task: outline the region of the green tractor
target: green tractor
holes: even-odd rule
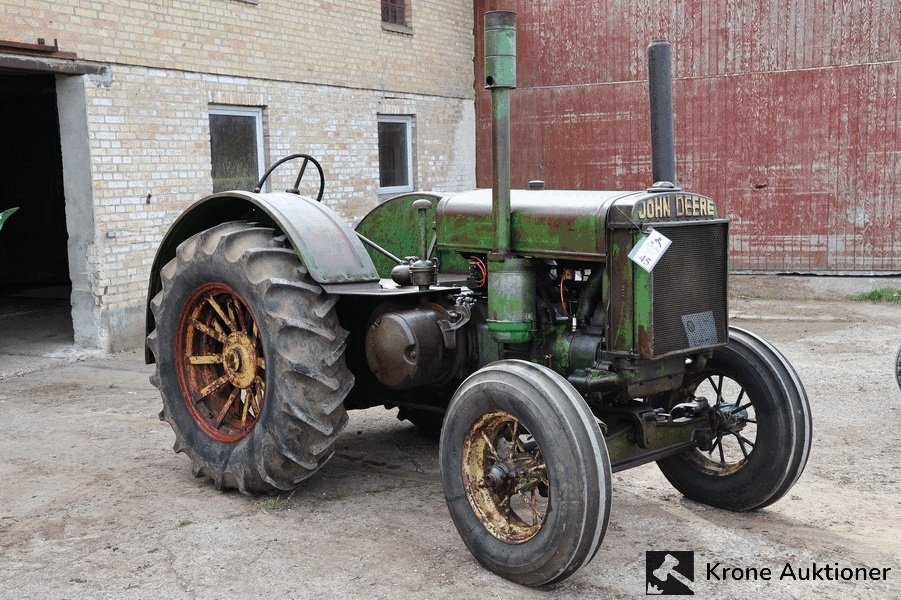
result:
[[[681,190],[675,183],[669,44],[657,41],[649,47],[654,185],[639,191],[510,190],[509,95],[515,84],[515,14],[493,11],[485,15],[486,83],[493,96],[494,188],[446,195],[411,193],[395,197],[371,211],[354,229],[320,201],[325,182],[319,163],[305,154],[295,188],[283,193],[223,192],[202,199],[181,215],[164,238],[152,268],[147,319],[147,361],[157,363],[152,380],[164,399],[160,416],[175,430],[175,450],[192,458],[194,475],[211,478],[217,489],[234,488],[246,493],[276,493],[292,489],[329,460],[351,410],[384,405],[440,440],[440,475],[450,515],[467,547],[486,568],[512,581],[533,586],[563,580],[593,558],[604,536],[610,511],[612,472],[655,461],[676,490],[696,501],[735,512],[762,508],[783,497],[803,472],[811,443],[811,416],[805,391],[793,368],[775,347],[751,333],[727,325],[728,224],[711,198]],[[295,193],[309,163],[319,171],[319,196],[313,200]]]

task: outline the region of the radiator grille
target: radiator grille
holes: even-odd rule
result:
[[[727,222],[656,227],[673,242],[653,270],[653,356],[659,356],[678,350],[727,342],[727,245],[728,241]]]

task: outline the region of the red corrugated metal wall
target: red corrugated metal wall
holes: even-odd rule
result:
[[[487,10],[512,10],[518,13],[518,87],[512,99],[513,186],[523,188],[529,179],[543,178],[551,189],[642,189],[650,183],[646,48],[652,39],[669,39],[673,44],[677,171],[683,187],[712,196],[732,222],[732,270],[823,272],[901,272],[901,122],[898,99],[901,62],[901,3],[897,0],[755,2],[572,0],[475,0],[476,49],[477,179],[479,186],[491,186],[489,96],[483,88],[483,13]]]

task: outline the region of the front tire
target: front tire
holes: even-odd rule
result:
[[[175,451],[188,453],[196,476],[210,476],[218,489],[235,488],[244,493],[269,493],[288,490],[320,468],[333,455],[335,443],[347,420],[343,402],[354,381],[342,358],[347,334],[339,325],[334,310],[335,301],[312,280],[296,255],[272,229],[231,221],[194,235],[179,246],[175,258],[161,269],[162,289],[150,303],[157,326],[146,341],[156,360],[156,371],[150,381],[159,388],[164,404],[159,417],[171,425],[176,435]]]
[[[657,461],[659,468],[674,487],[688,498],[709,505],[734,511],[746,511],[763,508],[778,500],[793,486],[803,471],[809,454],[812,436],[811,412],[805,390],[792,366],[773,346],[751,333],[737,328],[730,328],[730,339],[728,345],[717,349],[700,374],[686,377],[686,387],[683,391],[689,395],[707,397],[713,406],[711,427],[715,437],[710,450],[692,449]]]
[[[578,392],[562,376],[543,366],[519,360],[504,360],[490,364],[466,379],[455,394],[446,414],[440,440],[440,468],[445,497],[456,528],[474,557],[492,572],[522,585],[535,586],[561,581],[594,558],[608,525],[611,494],[611,469],[604,439],[594,416]]]

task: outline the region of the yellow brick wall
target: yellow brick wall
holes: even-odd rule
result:
[[[472,0],[410,0],[411,35],[382,30],[379,0],[337,0],[333,1],[261,0],[256,4],[235,0],[41,0],[3,0],[0,22],[5,39],[33,42],[34,38],[58,39],[62,50],[77,52],[80,58],[96,61],[304,83],[321,83],[360,89],[371,89],[472,98]]]
[[[92,292],[99,312],[97,346],[119,349],[140,343],[143,333],[143,313],[150,267],[160,240],[173,221],[188,205],[210,192],[209,104],[263,106],[266,163],[292,152],[306,152],[320,159],[326,174],[325,202],[354,224],[378,202],[377,115],[382,114],[414,114],[415,188],[448,192],[475,186],[475,125],[472,80],[472,2],[411,0],[411,35],[382,30],[378,0],[335,2],[264,0],[255,5],[238,0],[64,1],[5,0],[0,7],[0,38],[32,44],[36,38],[59,39],[60,50],[76,52],[79,58],[111,65],[107,75],[85,75],[85,86],[95,232],[87,257]],[[272,189],[284,189],[293,181],[294,169],[285,169],[274,178]]]

